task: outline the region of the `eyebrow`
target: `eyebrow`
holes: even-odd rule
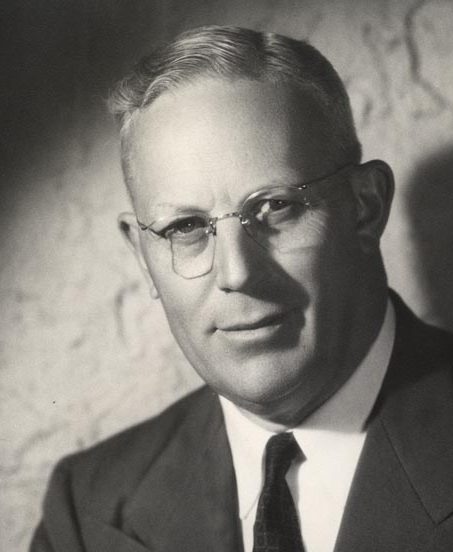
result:
[[[154,203],[147,214],[147,218],[153,218],[147,225],[151,225],[167,216],[175,216],[196,213],[210,216],[211,209],[205,209],[196,204],[181,205],[167,201]],[[239,198],[238,207],[242,205],[249,196],[259,191],[273,188],[286,186],[295,187],[301,186],[304,183],[300,180],[289,177],[283,178],[274,179],[266,184],[258,187]],[[167,214],[164,214],[158,218],[156,216],[159,209],[168,209]]]
[[[152,208],[148,212],[145,219],[151,219],[147,225],[149,226],[153,224],[166,217],[169,217],[196,213],[200,214],[204,214],[208,215],[209,211],[204,209],[199,206],[193,205],[179,205],[168,202],[153,204]],[[165,212],[161,213],[157,212],[162,209],[165,209]]]

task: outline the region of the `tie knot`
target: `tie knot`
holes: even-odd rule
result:
[[[291,463],[301,452],[299,447],[294,437],[293,433],[281,433],[271,437],[267,442],[265,454],[265,472],[266,480],[273,480],[276,476],[284,477]]]

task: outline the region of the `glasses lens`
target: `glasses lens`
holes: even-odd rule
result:
[[[258,195],[249,199],[244,206],[243,217],[247,222],[244,227],[248,234],[258,243],[267,249],[287,252],[307,246],[313,237],[313,212],[307,205],[306,194],[297,188],[281,187],[263,191]]]
[[[206,233],[205,229],[200,229],[190,233],[190,236],[186,235],[182,237],[178,237],[174,235],[171,238],[171,246],[173,262],[173,269],[179,275],[187,279],[197,278],[209,272],[212,268],[214,253],[214,241],[211,233]]]

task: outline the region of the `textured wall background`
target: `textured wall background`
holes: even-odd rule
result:
[[[207,1],[81,0],[6,0],[0,6],[3,45],[0,49],[2,115],[0,145],[4,159],[1,176],[1,303],[0,550],[25,551],[33,526],[38,522],[41,499],[50,470],[59,456],[94,442],[158,411],[199,382],[174,346],[159,304],[150,300],[139,273],[116,229],[116,213],[128,207],[119,169],[115,132],[103,106],[109,87],[142,52],[186,27],[210,23],[232,23],[308,38],[336,65],[351,95],[366,159],[380,156],[394,167],[397,185],[396,200],[383,247],[391,283],[421,316],[453,330],[453,0],[356,1],[316,0]]]

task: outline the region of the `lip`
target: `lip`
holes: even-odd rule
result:
[[[244,332],[252,332],[254,331],[281,325],[281,324],[288,315],[289,313],[287,310],[286,312],[272,313],[274,314],[267,315],[255,321],[239,322],[231,324],[218,328],[222,332],[234,334]]]
[[[250,352],[250,346],[254,351],[257,347],[261,348],[289,346],[294,338],[294,334],[299,327],[298,317],[300,312],[299,308],[295,307],[288,310],[275,312],[259,317],[244,321],[236,321],[219,326],[215,330],[219,337],[235,349]]]

